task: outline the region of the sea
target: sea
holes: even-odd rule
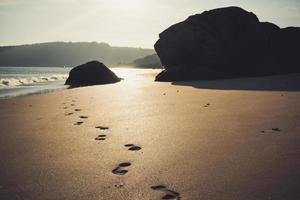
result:
[[[39,94],[51,92],[53,91],[67,89],[68,85],[64,85],[69,73],[72,68],[60,67],[0,67],[0,99],[4,99],[17,97],[27,95]],[[127,80],[136,80],[136,75],[149,72],[157,72],[160,70],[150,69],[136,69],[128,67],[112,68],[110,69],[120,77],[121,77]]]
[[[71,68],[56,67],[0,67],[0,99],[12,98],[14,97],[32,94],[38,94],[58,90],[67,88],[69,86],[63,85],[68,76],[68,74]]]

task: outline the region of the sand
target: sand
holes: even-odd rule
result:
[[[126,200],[193,199],[217,200],[290,199],[300,199],[300,74],[290,75],[215,81],[206,81],[174,83],[155,83],[152,76],[140,75],[116,84],[73,89],[0,101],[0,159],[0,199],[43,199]]]

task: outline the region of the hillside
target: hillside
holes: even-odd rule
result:
[[[149,68],[162,68],[162,67],[159,57],[158,58],[157,54],[151,54],[153,55],[148,55],[143,58],[140,58],[133,61],[132,65],[136,67]]]
[[[154,50],[150,49],[135,48],[127,47],[113,47],[106,43],[86,42],[77,42],[75,43],[71,42],[67,43],[63,42],[53,42],[49,43],[45,43],[26,45],[14,46],[10,46],[0,47],[0,66],[39,66],[43,67],[62,66],[72,67],[92,60],[98,60],[110,66],[115,66],[124,63],[130,63],[139,58],[141,58],[154,53]]]

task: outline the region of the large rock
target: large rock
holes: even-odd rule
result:
[[[170,27],[159,35],[160,39],[156,43],[154,47],[165,69],[162,73],[157,76],[156,80],[161,81],[195,80],[202,79],[212,79],[229,77],[248,76],[262,75],[293,72],[299,72],[300,57],[296,55],[300,50],[300,32],[299,28],[290,28],[282,29],[271,23],[261,23],[254,14],[237,7],[227,7],[204,12],[190,17],[184,21]]]
[[[70,85],[75,87],[80,86],[86,86],[93,85],[106,84],[119,82],[120,80],[112,71],[103,64],[97,61],[92,61],[85,64],[75,67],[70,71],[69,76],[65,83],[66,85]]]

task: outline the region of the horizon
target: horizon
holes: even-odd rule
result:
[[[300,3],[295,0],[280,1],[280,0],[271,1],[267,0],[261,1],[244,2],[241,0],[230,0],[219,2],[215,0],[210,2],[205,1],[187,0],[179,2],[173,2],[170,0],[159,1],[139,0],[124,1],[112,0],[108,2],[101,0],[87,0],[89,1],[75,0],[0,0],[0,26],[4,27],[0,36],[0,46],[11,46],[59,41],[66,42],[102,42],[107,43],[111,46],[122,47],[132,47],[153,49],[153,45],[157,41],[159,33],[175,23],[185,20],[189,16],[220,7],[237,6],[242,8],[257,15],[260,21],[266,21],[271,22],[281,27],[296,26],[300,26]]]
[[[2,47],[15,47],[19,46],[34,45],[45,44],[62,43],[68,44],[69,43],[87,43],[91,44],[93,43],[102,44],[106,44],[111,47],[116,48],[132,48],[148,50],[154,50],[154,48],[141,47],[129,46],[118,46],[112,45],[104,41],[73,41],[46,41],[44,42],[28,43],[12,45],[8,45],[2,46],[4,45],[0,45],[0,49]]]

